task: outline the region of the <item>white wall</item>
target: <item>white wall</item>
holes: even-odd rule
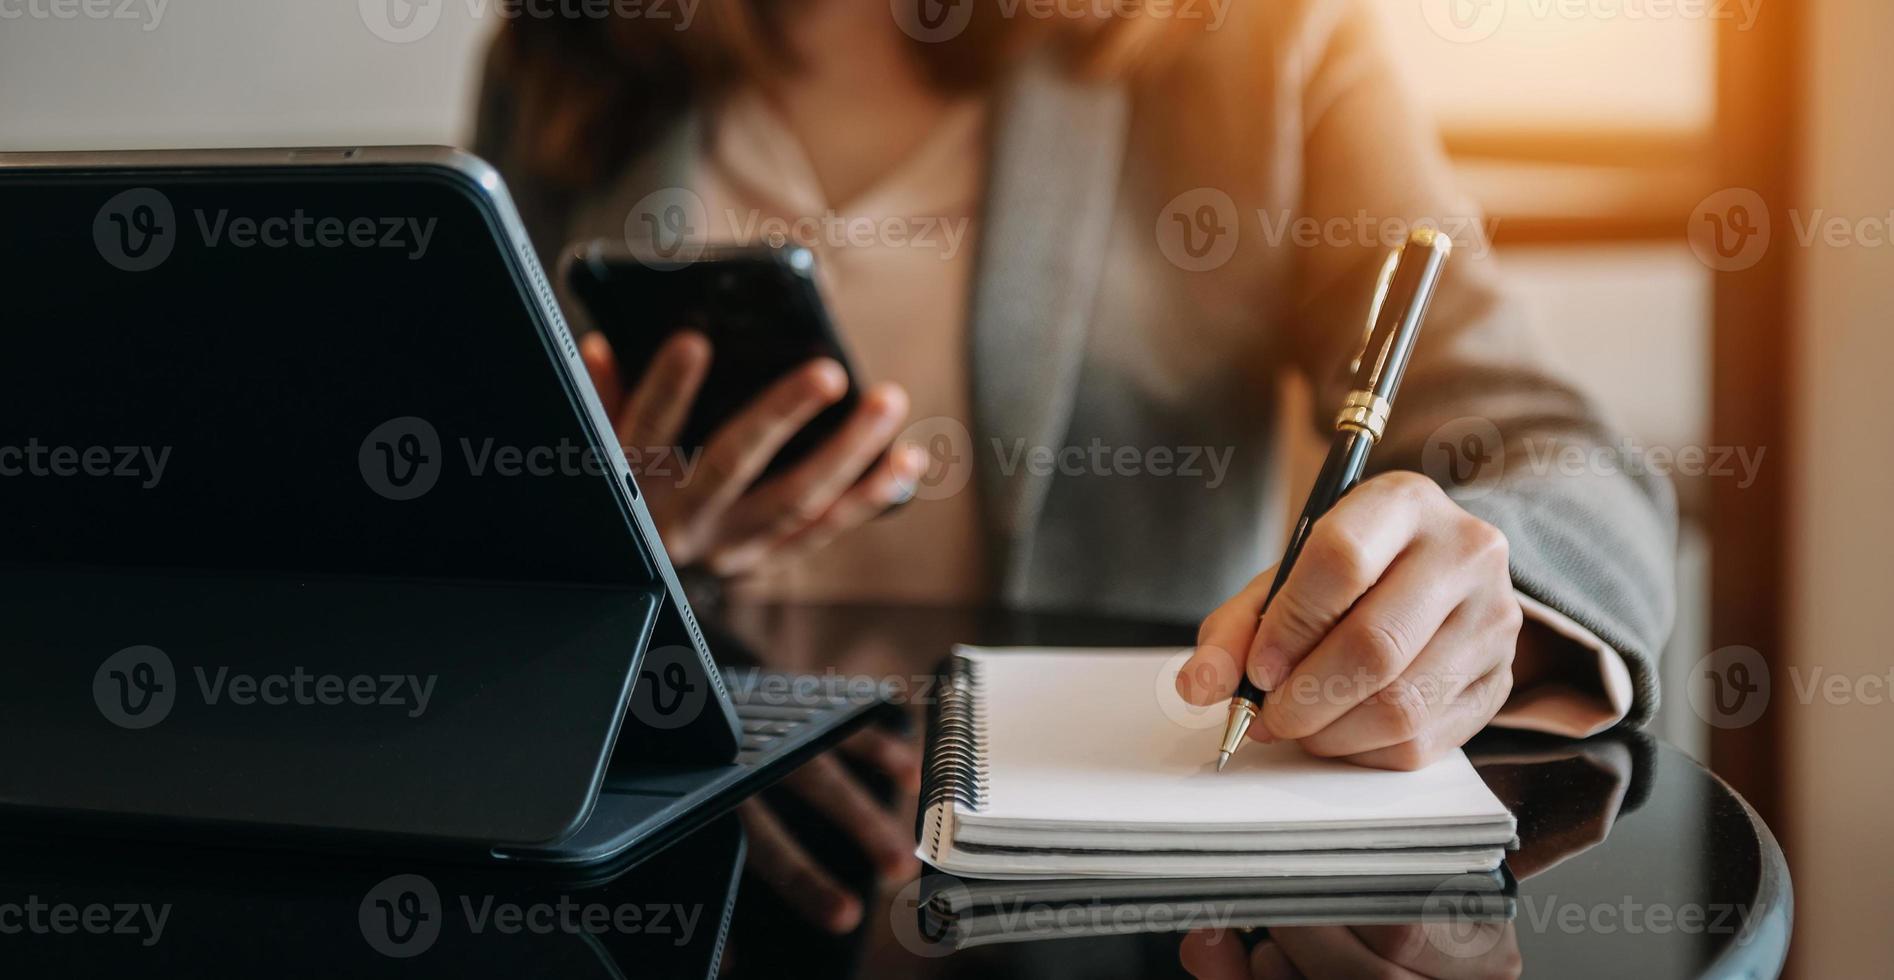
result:
[[[1894,435],[1888,425],[1888,366],[1894,364],[1894,244],[1799,247],[1788,229],[1775,231],[1774,248],[1794,248],[1801,269],[1796,407],[1791,428],[1797,489],[1789,538],[1794,589],[1787,654],[1790,677],[1780,668],[1772,678],[1772,706],[1786,721],[1785,771],[1792,835],[1786,842],[1796,886],[1796,974],[1805,977],[1887,976],[1888,925],[1894,918],[1894,777],[1888,757],[1894,746],[1894,692],[1886,688],[1894,644],[1889,595],[1894,583]],[[1894,66],[1885,49],[1894,32],[1894,5],[1882,0],[1816,0],[1807,41],[1810,105],[1800,208],[1886,223],[1894,203],[1894,131],[1886,109],[1894,100]],[[1819,695],[1802,704],[1795,681],[1809,682],[1817,669],[1860,684],[1841,704]]]
[[[126,0],[3,0],[0,4],[0,150],[380,143],[455,143],[464,139],[482,43],[498,21],[471,11],[492,8],[488,0],[423,0],[438,18],[427,36],[404,44],[383,40],[370,28],[388,0],[129,0],[136,19],[56,19],[27,11],[80,10],[82,1],[115,12]]]

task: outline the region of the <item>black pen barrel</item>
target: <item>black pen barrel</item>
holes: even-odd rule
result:
[[[1262,608],[1265,612],[1288,577],[1305,545],[1314,523],[1361,480],[1374,441],[1361,432],[1353,429],[1340,429],[1335,432],[1329,450],[1304,509],[1296,523]],[[1237,696],[1260,702],[1263,692],[1252,683],[1246,672],[1240,681]]]

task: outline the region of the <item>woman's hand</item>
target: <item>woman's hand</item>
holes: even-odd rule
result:
[[[703,335],[683,330],[664,344],[636,386],[626,393],[609,343],[595,333],[584,338],[581,354],[640,480],[640,488],[671,559],[680,566],[702,564],[715,574],[734,577],[753,570],[768,560],[819,548],[838,535],[874,517],[912,492],[926,459],[915,446],[888,451],[908,411],[907,394],[897,385],[880,383],[866,390],[859,406],[837,433],[795,466],[751,486],[780,448],[818,413],[844,396],[848,382],[843,368],[832,359],[815,359],[777,380],[712,435],[691,468],[679,466],[677,441],[714,355]],[[646,460],[666,460],[659,472],[643,473],[639,464]]]
[[[1268,695],[1250,736],[1265,741],[1296,739],[1309,753],[1381,768],[1414,769],[1430,763],[1483,728],[1503,705],[1512,687],[1512,665],[1523,617],[1509,577],[1507,541],[1501,532],[1458,507],[1435,483],[1416,473],[1391,472],[1363,482],[1317,522],[1282,590],[1258,621],[1275,569],[1265,571],[1202,622],[1196,651],[1176,679],[1180,694],[1192,704],[1209,705],[1231,698],[1242,670]]]
[[[881,804],[834,752],[806,762],[782,781],[783,785],[837,827],[845,830],[870,861],[883,885],[903,883],[919,873],[920,865],[913,852],[912,820]],[[761,799],[751,799],[738,808],[750,841],[748,864],[755,873],[813,924],[837,935],[851,932],[861,923],[864,912],[861,896],[841,882],[804,847],[795,834]],[[842,741],[837,752],[889,778],[902,798],[910,798],[921,789],[920,755],[899,737],[871,726]]]

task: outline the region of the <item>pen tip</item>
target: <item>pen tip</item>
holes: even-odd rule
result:
[[[1220,751],[1217,763],[1217,771],[1222,772],[1225,768],[1228,762],[1231,757],[1231,753],[1227,751]]]

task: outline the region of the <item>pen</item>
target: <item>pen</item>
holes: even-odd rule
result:
[[[1415,230],[1404,245],[1392,252],[1384,265],[1369,314],[1367,337],[1355,364],[1353,384],[1335,421],[1331,446],[1292,534],[1262,608],[1265,612],[1288,577],[1316,521],[1360,481],[1371,449],[1383,436],[1394,399],[1451,247],[1447,234],[1424,228]],[[1217,770],[1222,772],[1260,710],[1264,695],[1243,671],[1218,752]]]

